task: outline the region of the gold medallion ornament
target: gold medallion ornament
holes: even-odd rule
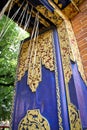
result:
[[[31,110],[27,111],[27,113],[25,117],[20,121],[18,128],[18,130],[50,130],[50,127],[48,122],[46,118],[43,117],[40,113],[39,109],[34,109],[36,110]]]

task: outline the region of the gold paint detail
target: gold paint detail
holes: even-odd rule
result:
[[[18,80],[22,80],[21,79],[24,75],[26,70],[27,71],[28,69],[28,77],[27,82],[29,86],[33,93],[34,92],[35,92],[37,88],[39,83],[42,79],[41,74],[42,76],[41,71],[41,64],[45,66],[45,67],[51,71],[54,71],[54,59],[53,55],[52,38],[52,31],[48,31],[50,32],[47,32],[43,34],[38,36],[38,43],[36,38],[36,40],[33,39],[28,41],[27,41],[22,44],[20,53],[19,58],[18,75]]]
[[[50,127],[48,122],[46,118],[42,116],[39,110],[40,109],[36,109],[34,110],[28,110],[26,115],[20,122],[18,128],[18,130],[50,130]]]
[[[65,80],[66,86],[69,82],[72,74],[71,68],[70,61],[71,50],[69,46],[69,42],[68,37],[66,30],[66,28],[64,22],[61,22],[63,23],[59,26],[58,31],[58,33],[60,44],[61,55],[62,57],[63,68]]]
[[[82,130],[81,121],[80,117],[79,112],[74,105],[70,103],[68,106],[69,113],[70,123],[71,130]]]
[[[74,61],[78,62],[77,63],[78,69],[83,80],[87,85],[86,77],[84,71],[82,62],[79,50],[75,36],[75,35],[72,28],[71,22],[67,20],[65,20],[65,24],[68,36],[70,46],[74,59],[73,57]]]

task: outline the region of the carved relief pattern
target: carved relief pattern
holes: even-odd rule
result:
[[[65,23],[68,35],[70,46],[74,57],[74,61],[76,61],[78,66],[78,69],[81,75],[81,76],[86,84],[87,84],[86,78],[83,67],[80,54],[79,51],[76,39],[71,25],[70,21],[67,21],[66,19]]]
[[[27,82],[33,93],[34,92],[35,92],[37,88],[40,81],[42,80],[41,75],[41,64],[44,65],[45,65],[45,67],[51,71],[55,70],[54,69],[54,60],[53,55],[52,38],[52,32],[47,32],[39,36],[38,37],[38,41],[33,39],[29,41],[27,41],[22,45],[19,59],[18,74],[18,80],[22,80],[21,79],[25,73],[26,70],[28,70],[28,78]]]
[[[50,127],[48,122],[40,113],[39,109],[34,109],[36,110],[31,110],[27,111],[27,113],[25,117],[20,121],[19,125],[18,130],[50,130]]]
[[[75,106],[74,105],[70,103],[68,106],[69,111],[70,123],[71,130],[82,130],[80,118],[79,113]]]
[[[70,65],[70,59],[71,51],[69,45],[69,43],[67,35],[65,25],[63,21],[62,23],[59,27],[58,29],[58,33],[60,44],[61,53],[63,65],[64,74],[65,80],[65,82],[67,85],[71,77],[72,73]]]

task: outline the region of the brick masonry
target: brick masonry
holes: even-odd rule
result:
[[[81,5],[79,8],[80,10],[80,12],[71,20],[73,28],[76,38],[80,52],[81,57],[85,73],[87,79],[87,0],[85,0]]]

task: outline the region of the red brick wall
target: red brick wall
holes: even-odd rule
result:
[[[82,60],[84,69],[86,76],[87,79],[87,0],[86,0],[81,4],[80,8],[79,6],[80,11],[77,16],[76,16],[71,20],[73,28],[77,41],[80,52],[80,53]]]

